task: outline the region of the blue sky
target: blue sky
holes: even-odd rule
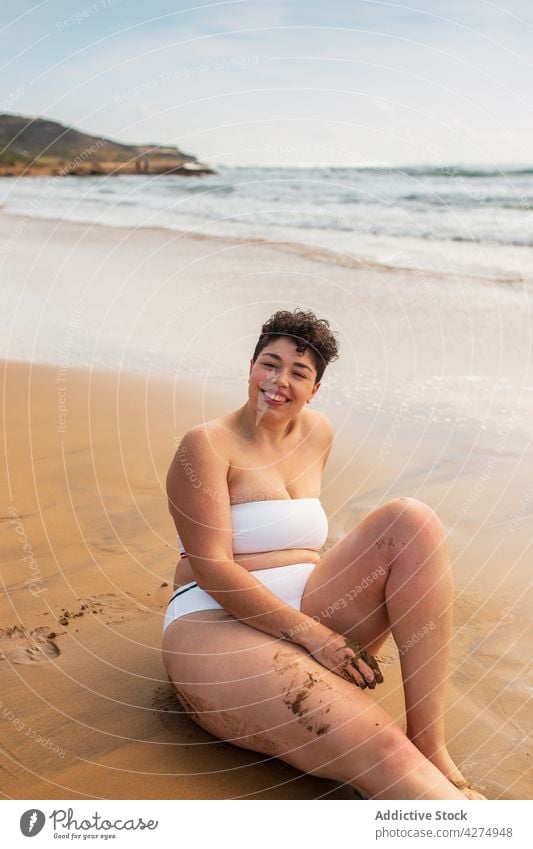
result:
[[[364,164],[467,163],[494,164],[531,163],[533,130],[532,82],[533,4],[528,0],[513,0],[500,4],[478,0],[414,0],[409,4],[371,0],[236,0],[214,3],[123,0],[47,0],[38,2],[3,0],[0,9],[0,111],[47,117],[122,141],[172,143],[212,163]]]

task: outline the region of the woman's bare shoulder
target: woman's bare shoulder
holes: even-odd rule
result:
[[[179,511],[184,498],[192,509],[194,501],[198,501],[198,510],[205,510],[205,503],[201,502],[201,498],[217,496],[218,502],[229,501],[227,494],[227,474],[229,466],[229,453],[220,437],[219,427],[212,422],[204,422],[193,427],[184,433],[179,443],[167,474],[166,485],[172,515],[174,507]]]
[[[309,432],[315,433],[318,439],[327,443],[330,443],[334,437],[334,430],[332,424],[325,414],[317,410],[307,409],[303,412],[305,417],[304,425]]]
[[[205,452],[210,449],[217,454],[225,454],[225,446],[228,441],[228,432],[220,419],[213,419],[213,420],[202,422],[195,425],[188,430],[181,436],[177,451],[178,454],[184,450]]]
[[[316,410],[309,409],[305,411],[305,420],[306,435],[305,440],[309,446],[311,445],[314,453],[322,458],[322,468],[324,468],[330,454],[334,438],[334,432],[332,424],[324,414]]]
[[[199,423],[188,430],[183,434],[178,445],[174,461],[187,457],[194,458],[198,463],[201,459],[202,465],[215,463],[217,467],[223,466],[228,467],[233,450],[235,436],[226,415]]]

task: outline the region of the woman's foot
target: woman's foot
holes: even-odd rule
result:
[[[474,789],[469,780],[464,777],[455,763],[449,754],[446,746],[442,746],[437,749],[420,735],[414,737],[410,737],[411,741],[433,765],[437,767],[446,778],[469,799],[476,800],[486,800],[486,797]]]
[[[454,781],[451,782],[464,794],[467,799],[474,800],[487,800],[487,798],[474,788],[468,780],[464,779],[458,782]]]

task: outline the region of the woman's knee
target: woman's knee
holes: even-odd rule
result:
[[[426,503],[415,498],[409,497],[399,497],[388,502],[379,509],[381,522],[381,535],[389,545],[393,544],[396,549],[406,547],[409,543],[429,540],[435,544],[441,543],[445,536],[443,526],[435,511]]]

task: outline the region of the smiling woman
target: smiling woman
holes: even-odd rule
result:
[[[250,364],[250,390],[257,392],[258,409],[264,411],[269,408],[291,405],[301,405],[301,400],[308,404],[320,387],[320,382],[327,364],[338,357],[338,346],[327,321],[318,319],[311,313],[280,311],[264,324]]]
[[[184,435],[167,477],[168,504],[177,528],[182,557],[177,566],[173,593],[165,620],[163,651],[166,668],[181,700],[196,722],[219,738],[279,758],[307,773],[352,784],[374,799],[448,799],[483,798],[467,784],[448,753],[444,738],[443,709],[451,619],[451,576],[441,525],[429,507],[411,498],[398,499],[374,510],[324,555],[319,553],[327,538],[327,518],[319,499],[322,474],[332,443],[332,429],[325,416],[306,407],[318,390],[326,365],[338,355],[337,342],[326,320],[298,310],[278,312],[265,323],[250,363],[247,401],[240,409],[196,427]],[[400,654],[408,725],[406,734],[363,691],[384,681],[374,656],[391,631],[399,647],[430,622],[422,638]]]

